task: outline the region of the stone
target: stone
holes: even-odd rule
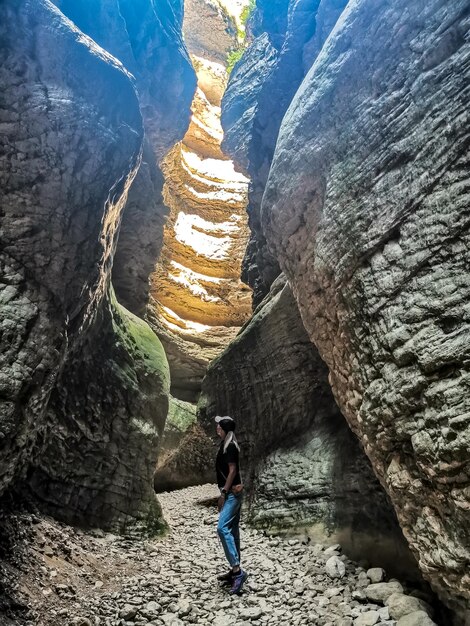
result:
[[[131,182],[137,166],[143,131],[138,102],[128,75],[119,64],[101,51],[90,41],[79,41],[76,31],[51,4],[39,0],[26,3],[19,14],[15,2],[1,3],[2,67],[2,109],[4,148],[1,155],[0,172],[2,191],[2,234],[0,270],[1,329],[7,345],[1,346],[8,372],[0,371],[1,402],[0,419],[2,434],[0,473],[0,491],[4,490],[14,476],[22,474],[30,460],[37,436],[43,435],[50,425],[46,414],[51,391],[62,368],[65,347],[72,348],[80,336],[68,328],[69,314],[73,314],[77,332],[84,319],[84,312],[100,294],[98,268],[115,243],[113,236],[107,244],[102,238],[104,208],[119,217],[125,185]],[[27,50],[23,32],[33,33],[41,42],[39,51]],[[50,107],[47,94],[50,88],[69,94],[67,99],[56,98]],[[119,179],[124,187],[110,202],[109,193]],[[19,78],[16,62],[23,58],[25,75]],[[86,146],[86,154],[81,155],[78,145]],[[108,150],[114,152],[111,160],[104,156]],[[21,389],[21,402],[16,400]],[[95,81],[103,89],[95,89]],[[71,174],[81,167],[80,174]]]
[[[385,603],[390,596],[395,593],[402,593],[403,589],[402,585],[398,582],[383,582],[369,585],[363,590],[367,598],[375,602]]]
[[[432,609],[426,602],[418,598],[400,593],[395,593],[388,597],[386,601],[390,614],[393,619],[397,620],[411,613],[418,611],[423,611],[432,616]]]
[[[437,626],[436,624],[429,616],[425,611],[418,610],[400,618],[397,623],[397,626]]]
[[[142,425],[132,420],[145,414],[144,404],[156,393],[152,401],[152,420],[163,422],[166,412],[164,385],[164,372],[151,372],[133,347],[137,338],[120,336],[115,330],[126,325],[111,302],[110,269],[126,194],[139,166],[143,134],[142,119],[133,84],[124,67],[89,39],[84,39],[51,3],[31,0],[19,16],[9,3],[2,4],[2,27],[8,31],[2,38],[2,85],[17,85],[16,57],[26,58],[34,52],[22,50],[24,39],[14,32],[34,32],[41,44],[27,63],[40,68],[44,88],[37,91],[41,81],[31,73],[22,82],[23,97],[22,130],[7,140],[12,151],[27,150],[15,174],[8,173],[9,185],[5,189],[1,271],[11,272],[10,256],[13,245],[27,274],[15,270],[16,282],[27,301],[22,313],[12,292],[7,307],[2,307],[2,324],[13,313],[18,330],[27,321],[28,332],[24,342],[11,342],[15,332],[11,325],[10,346],[19,352],[10,359],[9,370],[24,359],[31,343],[32,354],[16,380],[17,390],[22,387],[21,411],[17,403],[15,422],[22,439],[21,463],[31,463],[30,484],[43,506],[62,518],[93,525],[128,524],[136,515],[148,520],[152,509],[158,519],[149,470],[156,460],[157,438],[146,438],[142,463],[150,462],[147,472],[126,472],[125,453],[133,454],[128,438],[139,439],[138,447],[141,452],[143,443]],[[106,415],[97,416],[96,407],[107,407],[118,439],[111,443]],[[11,410],[15,392],[10,381],[10,391],[2,389],[2,412]],[[2,450],[0,475],[6,479],[15,462]],[[127,413],[123,399],[129,392],[136,401],[134,416]],[[49,434],[33,456],[26,451],[47,430]],[[53,107],[48,104],[50,89],[69,94],[67,98],[53,98]],[[126,437],[119,428],[114,403],[120,406]],[[4,106],[17,116],[18,103],[5,101]],[[134,378],[119,375],[127,366],[134,366]],[[91,420],[93,436],[83,437],[87,419]],[[115,460],[120,444],[124,446],[117,474]],[[30,393],[20,380],[25,374],[31,382]],[[2,159],[2,173],[11,156],[5,153]],[[34,421],[27,425],[33,414],[28,408],[30,400],[34,406]],[[43,148],[42,159],[36,141],[40,135]],[[94,357],[100,382],[99,386],[92,365]],[[15,98],[16,88],[10,89],[8,97]],[[109,369],[103,366],[103,356],[107,356]],[[81,440],[81,447],[72,443],[74,437]],[[42,225],[37,229],[33,220],[40,219]],[[31,318],[28,311],[32,306],[36,312]],[[36,371],[33,382],[30,366]],[[127,490],[136,497],[129,500]],[[22,200],[16,196],[21,187]],[[161,406],[155,413],[155,401]],[[13,223],[8,219],[13,209]],[[90,507],[86,502],[87,487]]]
[[[354,620],[354,626],[373,626],[379,621],[380,617],[378,611],[368,611],[363,613]]]
[[[325,570],[329,577],[334,579],[335,578],[341,578],[345,575],[346,569],[344,563],[336,556],[331,556],[327,561],[325,566]]]
[[[385,577],[385,571],[381,568],[369,568],[366,573],[371,583],[379,583],[383,581]]]
[[[340,0],[317,3],[276,2],[261,0],[257,5],[255,38],[232,73],[222,103],[222,123],[225,133],[223,149],[235,159],[241,168],[249,173],[251,180],[248,209],[251,235],[243,266],[243,278],[254,290],[254,305],[257,306],[268,292],[273,281],[280,272],[278,262],[269,250],[260,223],[260,205],[281,122],[293,96],[345,5],[347,0]]]
[[[246,451],[242,445],[242,467],[246,476],[256,472],[252,495],[251,518],[258,527],[314,527],[317,539],[331,542],[332,529],[342,533],[346,539],[344,546],[352,556],[359,556],[370,549],[376,557],[379,545],[385,562],[387,546],[393,546],[393,555],[388,559],[396,561],[396,549],[405,548],[403,537],[390,506],[373,474],[366,458],[338,411],[330,391],[322,359],[306,335],[290,288],[282,275],[273,285],[271,292],[233,342],[210,366],[204,380],[198,406],[198,420],[209,438],[213,433],[213,415],[228,413],[235,418],[240,439],[246,442]],[[172,459],[172,470],[176,476],[189,473],[191,466],[198,468],[201,459],[211,458],[210,442],[205,452],[202,437],[188,440],[188,446]],[[260,421],[264,424],[263,438],[255,436]],[[283,445],[279,447],[279,430],[283,431]],[[195,451],[197,440],[201,441],[200,451]],[[338,470],[344,478],[340,482],[336,478]],[[370,536],[377,537],[377,541],[370,542]]]
[[[133,620],[136,615],[137,615],[138,611],[138,607],[135,606],[130,604],[126,604],[119,612],[119,617],[125,620]]]

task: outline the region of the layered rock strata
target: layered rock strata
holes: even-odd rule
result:
[[[442,596],[463,615],[470,609],[469,462],[469,371],[468,270],[470,246],[468,204],[468,90],[470,70],[468,35],[470,12],[467,2],[390,3],[363,0],[351,3],[297,93],[283,121],[262,207],[263,228],[272,250],[290,279],[305,327],[329,367],[330,379],[337,402],[360,440],[396,510],[401,526],[424,574]]]
[[[413,562],[389,502],[373,473],[368,461],[334,401],[327,379],[327,369],[303,327],[295,300],[282,275],[274,284],[272,290],[234,341],[210,366],[204,381],[198,409],[200,421],[209,434],[213,434],[214,426],[212,419],[215,414],[230,414],[237,421],[237,437],[241,444],[244,481],[250,491],[250,518],[257,526],[281,529],[305,529],[315,540],[333,542],[340,540],[349,553],[393,566],[398,556],[403,568]]]
[[[153,490],[153,476],[159,440],[168,407],[168,365],[160,342],[147,325],[119,307],[112,294],[110,276],[123,205],[140,163],[143,136],[142,119],[131,77],[119,62],[82,33],[47,1],[27,0],[20,9],[11,1],[2,4],[2,126],[8,140],[2,146],[3,219],[2,224],[3,340],[7,346],[3,363],[2,417],[3,439],[1,478],[2,490],[29,466],[28,483],[50,512],[71,521],[123,531],[137,521],[153,532],[162,526]],[[150,130],[162,134],[161,146],[173,135],[171,118],[163,133],[165,113],[156,97],[154,111],[159,112]],[[117,40],[122,32],[119,12],[112,13],[111,4],[106,6],[108,24],[115,27]],[[178,30],[173,10],[168,12],[167,28]],[[154,32],[163,26],[151,14],[149,29]],[[170,51],[162,45],[159,49],[167,55]],[[145,108],[152,108],[149,100],[144,100]]]
[[[204,374],[210,361],[218,355],[236,334],[250,314],[250,291],[240,280],[240,268],[248,236],[246,209],[247,179],[235,171],[232,162],[220,151],[223,134],[220,122],[220,104],[227,76],[224,64],[230,45],[224,41],[213,41],[208,35],[226,24],[219,3],[206,2],[188,2],[185,20],[185,31],[198,78],[198,87],[193,101],[191,122],[182,143],[175,146],[163,160],[162,167],[165,179],[164,199],[170,210],[164,234],[164,244],[159,262],[151,276],[150,303],[147,314],[150,322],[163,343],[170,363],[173,396],[183,400],[196,401]],[[204,5],[209,12],[218,9],[208,22],[204,22],[204,12],[200,5]]]
[[[267,1],[257,1],[257,9],[253,19],[253,28],[256,38],[233,71],[223,100],[222,113],[222,123],[225,133],[223,148],[250,177],[249,204],[248,209],[250,232],[250,239],[244,259],[242,279],[254,289],[253,298],[255,307],[266,294],[272,282],[280,272],[278,261],[268,250],[260,222],[260,206],[282,119],[296,91],[346,4],[346,0],[308,0],[297,2],[287,0]]]

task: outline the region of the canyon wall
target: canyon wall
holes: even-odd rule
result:
[[[244,277],[254,289],[254,304],[260,302],[251,320],[223,354],[211,364],[204,382],[199,408],[200,419],[208,432],[212,429],[209,418],[218,412],[232,412],[239,419],[246,466],[250,474],[251,497],[250,516],[260,526],[284,528],[307,528],[310,534],[323,541],[341,540],[351,554],[366,554],[375,562],[387,563],[394,569],[397,559],[412,569],[414,565],[390,504],[373,473],[368,460],[333,399],[327,378],[327,369],[304,329],[294,297],[282,274],[276,279],[279,269],[278,261],[268,249],[261,229],[260,206],[282,118],[298,87],[346,3],[326,0],[322,2],[259,2],[251,21],[255,38],[232,73],[222,104],[222,121],[225,133],[223,145],[242,169],[251,175],[248,212],[251,235],[244,261]],[[345,449],[351,454],[345,463]]]
[[[109,282],[123,208],[133,179],[138,175],[144,135],[141,112],[133,80],[122,64],[88,37],[46,0],[27,0],[20,8],[13,2],[1,3],[2,66],[1,125],[7,140],[1,145],[2,214],[1,251],[2,316],[1,491],[27,474],[27,483],[48,510],[69,521],[121,530],[136,522],[153,532],[162,524],[153,491],[153,476],[159,440],[167,412],[169,384],[168,365],[161,344],[146,323],[132,316],[116,302]],[[156,75],[142,100],[142,110],[154,116],[151,124],[146,120],[147,136],[162,148],[182,133],[184,122],[165,117]],[[114,40],[124,59],[131,48],[121,14],[111,2],[102,6],[107,22],[106,36]],[[147,28],[155,34],[166,29],[175,43],[182,14],[166,3],[166,21],[144,13],[135,16],[140,28]],[[153,55],[161,55],[162,68],[190,63],[177,44],[170,49],[164,44],[153,47]],[[181,84],[173,86],[172,104],[187,89]],[[177,116],[189,119],[189,102],[183,101]],[[144,41],[142,52],[152,49],[149,39]],[[85,9],[86,2],[70,6]],[[137,11],[135,2],[128,5]]]
[[[237,43],[236,23],[219,1],[211,0],[188,0],[185,4],[184,33],[199,82],[191,106],[191,120],[183,140],[166,155],[161,165],[165,181],[163,193],[165,203],[170,209],[164,232],[161,256],[150,277],[150,300],[146,317],[164,345],[171,371],[171,394],[182,401],[196,402],[207,366],[233,338],[250,314],[251,291],[240,279],[240,268],[249,233],[246,220],[247,178],[235,171],[231,160],[220,150],[223,134],[220,121],[220,104],[227,80],[226,63],[229,52]]]
[[[237,422],[237,437],[241,445],[243,476],[249,495],[249,519],[260,528],[305,531],[316,541],[340,542],[347,553],[387,567],[394,572],[415,566],[408,550],[391,506],[359,444],[336,405],[328,383],[328,371],[302,325],[297,305],[285,278],[282,274],[273,284],[271,290],[236,338],[220,356],[212,362],[204,379],[198,410],[200,423],[208,434],[214,434],[213,415],[230,414]]]
[[[182,38],[183,0],[166,0],[156,3],[146,0],[105,0],[97,5],[94,0],[54,0],[58,7],[85,33],[120,61],[134,77],[144,122],[145,135],[142,161],[129,193],[120,229],[119,240],[113,263],[113,283],[120,302],[133,312],[141,316],[145,313],[149,292],[149,276],[154,269],[163,244],[163,229],[168,210],[164,203],[162,193],[164,181],[159,163],[171,147],[184,136],[188,125],[188,111],[196,86],[194,71]]]
[[[426,578],[456,611],[467,616],[470,607],[469,464],[469,281],[468,107],[470,66],[469,32],[470,8],[466,1],[393,2],[362,0],[349,4],[298,91],[282,123],[262,207],[262,226],[271,251],[289,278],[305,327],[329,368],[331,385],[339,406],[359,438],[395,508],[400,524]]]
[[[280,272],[278,261],[267,248],[260,222],[260,206],[282,118],[302,80],[348,0],[303,0],[297,3],[287,0],[257,1],[257,10],[252,20],[255,39],[233,70],[223,101],[222,112],[222,123],[225,133],[223,148],[250,177],[248,214],[251,233],[243,264],[242,279],[253,288],[253,300],[255,307],[266,294],[273,280]]]

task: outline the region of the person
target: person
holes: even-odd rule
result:
[[[230,594],[239,594],[247,577],[247,573],[241,568],[240,537],[239,528],[243,486],[241,479],[239,463],[239,456],[240,448],[235,436],[235,420],[228,416],[215,416],[217,434],[221,440],[216,459],[216,466],[217,484],[220,490],[218,501],[219,518],[217,529],[225,554],[231,568],[229,572],[217,578],[220,582],[231,585]]]

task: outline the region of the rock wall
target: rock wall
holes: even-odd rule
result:
[[[76,348],[68,356],[62,376],[49,404],[50,425],[43,437],[42,451],[29,477],[30,488],[45,508],[57,518],[86,527],[102,527],[117,532],[137,530],[152,534],[161,530],[164,525],[153,488],[153,479],[158,450],[168,410],[169,370],[165,354],[160,342],[148,325],[119,305],[111,293],[90,329]]]
[[[282,124],[262,208],[263,228],[271,249],[290,279],[305,327],[330,369],[330,379],[337,402],[363,446],[394,505],[400,524],[426,578],[462,616],[470,608],[469,496],[469,369],[468,268],[469,264],[468,163],[469,5],[466,1],[393,2],[362,0],[351,3],[299,89]]]
[[[255,306],[263,299],[273,281],[280,272],[278,261],[268,250],[260,222],[260,206],[282,119],[298,87],[348,0],[307,0],[299,1],[278,0],[274,2],[257,1],[257,10],[253,18],[255,40],[232,72],[222,106],[222,123],[225,133],[223,148],[250,177],[249,203],[248,210],[251,234],[244,260],[242,279],[253,288],[253,301]]]
[[[4,137],[1,148],[2,203],[1,266],[2,301],[1,484],[2,491],[19,471],[24,469],[38,433],[44,430],[48,400],[68,349],[73,343],[88,308],[103,295],[112,249],[113,236],[124,193],[137,169],[142,133],[142,125],[137,99],[128,75],[111,57],[76,30],[47,2],[29,0],[20,7],[12,1],[1,4],[1,75],[3,87],[1,97],[1,126]]]
[[[147,312],[148,320],[163,343],[170,365],[173,397],[196,403],[207,366],[225,347],[250,315],[250,291],[240,280],[241,263],[248,238],[246,219],[247,179],[235,170],[233,164],[221,151],[223,133],[220,122],[220,103],[227,79],[225,65],[228,52],[236,40],[235,35],[226,32],[227,13],[218,3],[211,0],[187,0],[184,24],[185,34],[199,83],[191,107],[191,121],[182,142],[178,144],[166,155],[161,164],[165,180],[163,195],[165,203],[169,208],[169,216],[165,226],[161,256],[150,277],[150,301]],[[220,30],[226,37],[215,37]]]
[[[168,365],[160,342],[148,326],[117,305],[110,286],[110,277],[122,212],[130,186],[139,167],[144,134],[140,109],[131,76],[121,64],[84,34],[48,1],[26,0],[20,10],[13,1],[1,4],[2,69],[1,124],[8,141],[2,143],[1,163],[3,211],[1,242],[2,320],[2,397],[1,410],[2,442],[1,491],[29,469],[27,483],[48,510],[67,520],[121,531],[136,523],[152,532],[161,528],[160,511],[153,492],[153,477],[159,439],[167,412],[169,384]],[[160,149],[180,130],[171,130],[172,119],[166,121],[161,98],[151,85],[140,101],[146,113],[153,111],[152,124],[146,123],[148,139],[162,134]],[[106,32],[121,50],[122,16],[112,2],[101,5],[109,27]],[[174,64],[179,65],[178,46],[170,48],[147,37],[141,51],[162,55],[167,67],[171,67],[170,51],[175,52]],[[156,36],[163,27],[156,15],[143,13],[135,37],[147,29]],[[172,5],[159,4],[167,9],[167,24],[175,39],[183,15],[174,13]],[[173,99],[184,93],[185,85],[172,85]],[[83,9],[91,6],[85,3],[70,8]]]
[[[113,266],[113,281],[119,300],[134,313],[143,315],[148,302],[149,290],[149,276],[154,269],[162,247],[164,224],[168,211],[163,201],[163,177],[159,164],[164,155],[185,134],[189,121],[189,109],[196,85],[195,75],[181,35],[183,9],[181,0],[167,0],[156,3],[146,0],[105,0],[97,6],[95,0],[56,0],[56,4],[80,29],[119,60],[135,77],[141,111],[144,119],[145,137],[143,159],[130,191],[119,234],[119,245],[116,251]]]
[[[204,381],[198,408],[200,422],[211,436],[214,432],[213,415],[229,414],[237,421],[237,437],[241,443],[244,480],[249,488],[251,521],[260,527],[305,530],[317,541],[333,543],[340,540],[347,553],[390,567],[396,571],[413,563],[392,508],[359,444],[336,405],[327,380],[327,369],[303,327],[295,300],[290,289],[282,276],[275,281],[272,290],[240,333],[221,356],[211,363]]]

